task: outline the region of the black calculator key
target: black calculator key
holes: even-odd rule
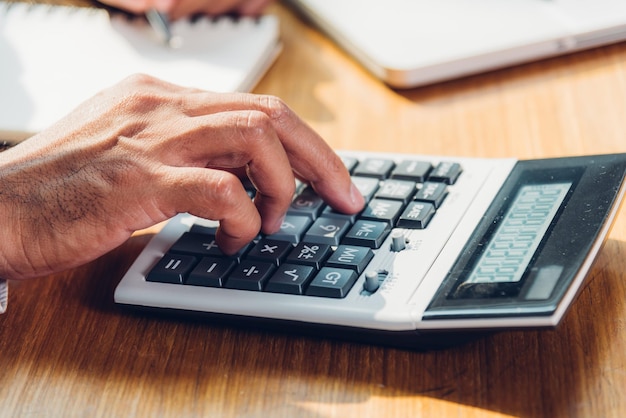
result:
[[[344,298],[357,280],[358,276],[354,270],[348,269],[335,268],[325,267],[317,274],[308,287],[306,291],[306,295],[313,296],[317,296],[333,298]]]
[[[387,178],[395,166],[395,164],[392,160],[386,159],[372,158],[368,158],[360,162],[354,170],[353,173],[356,176],[360,176],[371,177],[379,179],[383,179]]]
[[[326,260],[331,252],[331,246],[327,244],[318,244],[306,242],[301,242],[291,251],[286,260],[287,263],[296,263],[311,266],[318,270],[322,267],[322,265]]]
[[[262,261],[279,265],[281,262],[287,255],[293,247],[289,242],[285,241],[265,239],[262,239],[255,244],[246,256],[246,259]]]
[[[430,174],[427,181],[432,181],[443,182],[449,185],[454,184],[458,178],[462,171],[462,167],[459,163],[447,162],[440,162],[434,169]]]
[[[214,235],[202,233],[196,233],[186,232],[178,239],[170,249],[170,252],[181,253],[203,256],[226,256],[219,248]],[[246,246],[231,258],[239,259],[249,247]]]
[[[348,157],[342,156],[341,159],[348,172],[352,173],[354,169],[357,165],[359,161],[358,160],[357,158],[352,157]]]
[[[321,197],[310,187],[306,187],[303,191],[294,198],[287,212],[288,214],[306,216],[313,220],[317,218],[325,206],[325,203]]]
[[[383,182],[375,195],[375,198],[398,200],[406,204],[413,196],[417,192],[416,183],[412,181],[392,179],[388,179]]]
[[[390,224],[386,222],[382,222],[365,220],[358,220],[348,232],[341,243],[348,245],[353,245],[372,248],[379,248],[391,230]]]
[[[391,225],[395,224],[395,223],[405,206],[402,202],[382,199],[372,199],[366,206],[360,217],[361,219],[365,219],[383,221],[388,223]]]
[[[211,287],[224,287],[228,274],[237,264],[235,260],[231,258],[219,257],[204,257],[196,267],[191,272],[184,284]]]
[[[298,243],[312,222],[310,218],[306,216],[286,215],[278,232],[265,236],[269,239],[287,241],[294,244]]]
[[[198,262],[197,258],[190,255],[175,254],[167,253],[161,258],[148,274],[146,277],[146,281],[167,283],[182,284],[184,283],[185,278]]]
[[[236,267],[230,275],[226,283],[227,288],[247,290],[254,290],[261,291],[265,284],[272,274],[275,268],[273,263],[258,262],[253,260],[244,260]]]
[[[369,247],[365,247],[349,245],[340,245],[328,259],[326,265],[327,267],[346,268],[351,269],[360,274],[364,271],[374,255],[373,251]]]
[[[266,286],[265,291],[278,293],[295,294],[303,295],[307,284],[311,277],[315,274],[317,270],[310,266],[291,264],[282,264],[269,280]]]
[[[352,224],[347,220],[328,217],[319,217],[313,224],[307,232],[303,240],[304,241],[311,243],[334,245],[338,245],[345,234]]]
[[[425,181],[432,168],[432,164],[430,162],[420,161],[406,160],[401,162],[396,166],[391,175],[391,178],[395,179],[408,180],[421,183]]]
[[[215,235],[217,231],[217,226],[207,226],[203,225],[193,224],[188,232],[193,233],[209,235]]]
[[[182,253],[195,254],[207,256],[213,255],[214,256],[220,256],[224,255],[219,248],[215,239],[215,235],[202,233],[196,233],[186,232],[174,243],[170,250],[171,252]]]
[[[410,203],[400,217],[397,223],[398,227],[413,229],[424,229],[429,223],[436,211],[435,207],[432,203],[420,202],[415,201]]]
[[[424,183],[416,195],[414,200],[431,203],[436,207],[434,208],[439,208],[444,200],[448,193],[447,187],[445,183],[437,182],[431,182],[429,181]]]
[[[366,202],[372,199],[379,186],[379,180],[375,178],[362,177],[354,176],[352,178],[352,182],[362,195]]]
[[[359,215],[358,213],[354,214],[347,214],[339,212],[335,210],[331,207],[327,206],[322,213],[322,217],[328,217],[346,220],[347,221],[351,224],[355,224],[354,223],[357,219]]]

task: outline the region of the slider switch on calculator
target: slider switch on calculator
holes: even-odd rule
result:
[[[365,273],[365,276],[364,289],[369,292],[373,293],[377,291],[380,285],[378,272],[371,270],[370,270]]]
[[[403,233],[399,230],[394,230],[392,234],[391,249],[392,251],[397,252],[404,250],[406,247],[406,241]]]

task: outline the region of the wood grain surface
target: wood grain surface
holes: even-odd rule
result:
[[[626,415],[626,209],[622,208],[612,231],[575,303],[557,330],[496,333],[452,349],[418,352],[222,326],[218,324],[130,313],[113,304],[113,289],[156,229],[139,232],[124,245],[88,265],[55,276],[23,282],[12,282],[8,312],[0,317],[0,417],[444,417],[621,417]],[[394,91],[372,77],[331,42],[279,3],[270,9],[281,17],[284,51],[255,92],[280,96],[335,148],[461,156],[533,158],[626,151],[626,43],[619,44],[413,90]]]

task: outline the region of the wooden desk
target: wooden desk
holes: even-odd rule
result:
[[[129,416],[362,417],[521,416],[528,417],[625,416],[626,410],[626,212],[623,208],[582,292],[559,328],[554,331],[502,332],[456,348],[424,353],[218,327],[213,324],[132,315],[113,305],[113,289],[150,236],[141,232],[120,248],[81,268],[41,280],[12,284],[8,314],[0,317],[0,416],[116,417]],[[275,6],[283,22],[285,51],[255,91],[281,96],[336,148],[469,156],[526,158],[626,151],[626,43],[420,89],[398,92],[379,83],[316,31],[302,24],[288,10]]]

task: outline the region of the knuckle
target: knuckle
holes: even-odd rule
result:
[[[135,85],[148,85],[153,84],[155,80],[154,77],[148,75],[143,73],[136,73],[131,75],[127,76],[124,82],[127,83]]]
[[[152,76],[142,73],[135,73],[128,76],[119,83],[119,88],[122,92],[127,94],[131,94],[135,92],[145,92],[152,91],[156,90],[159,83],[159,80]]]
[[[286,117],[291,114],[291,110],[286,104],[283,100],[278,97],[270,95],[260,95],[259,98],[262,107],[271,120],[280,121]]]
[[[120,99],[119,106],[119,111],[133,115],[145,115],[160,107],[161,98],[153,93],[141,90],[129,92]]]
[[[221,203],[225,207],[233,205],[237,202],[236,198],[241,190],[242,186],[240,180],[235,176],[229,173],[224,172],[219,177],[211,189],[211,193],[213,193]],[[226,210],[228,213],[229,209]]]
[[[243,113],[237,123],[238,129],[243,139],[247,142],[256,142],[266,139],[273,130],[272,123],[268,115],[263,112],[251,110]]]

